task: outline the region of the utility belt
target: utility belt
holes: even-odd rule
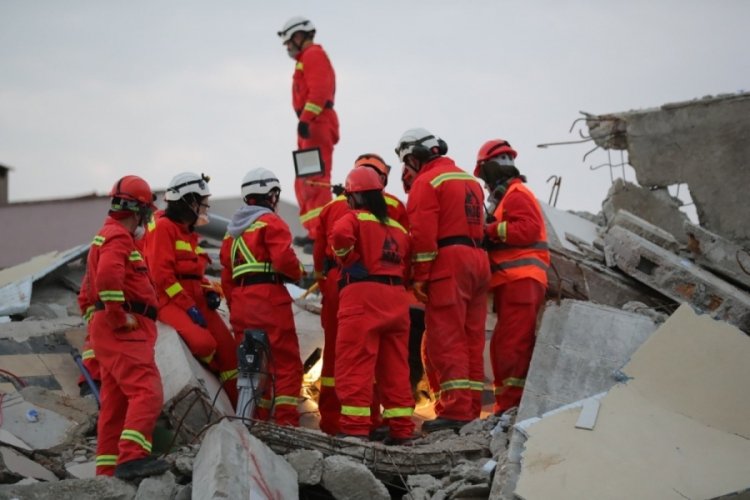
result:
[[[383,275],[369,275],[362,278],[344,277],[338,281],[339,291],[351,283],[368,282],[374,282],[394,286],[403,285],[403,279],[397,276]]]
[[[202,280],[203,276],[196,274],[176,274],[175,277],[179,280]]]
[[[253,272],[242,275],[234,279],[234,284],[237,286],[248,286],[260,284],[283,284],[285,280],[284,276],[278,273],[259,272],[257,273]]]
[[[157,308],[153,306],[144,303],[132,301],[126,301],[122,304],[124,310],[129,313],[139,314],[140,315],[148,318],[154,321],[157,319]],[[100,311],[105,310],[105,304],[101,301],[96,301],[94,305],[95,310]]]
[[[467,236],[452,236],[448,237],[439,239],[437,243],[439,248],[454,245],[460,245],[467,246],[475,248],[482,248],[482,239],[474,239]]]

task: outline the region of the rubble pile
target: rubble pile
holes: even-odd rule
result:
[[[721,498],[750,490],[750,406],[745,385],[750,378],[750,258],[746,225],[737,214],[750,213],[747,201],[733,194],[749,183],[719,181],[723,174],[747,178],[749,95],[743,94],[668,105],[657,109],[587,118],[592,136],[602,148],[627,149],[641,185],[615,180],[599,215],[569,213],[542,203],[553,264],[549,272],[548,302],[538,324],[537,341],[520,408],[498,417],[487,404],[483,416],[457,431],[447,430],[425,435],[404,446],[328,436],[317,430],[316,369],[308,366],[300,429],[238,420],[217,379],[194,359],[174,329],[160,323],[156,357],[164,389],[163,415],[154,434],[154,453],[163,455],[172,467],[166,474],[132,483],[94,476],[96,401],[80,396],[71,349],[81,347],[86,332],[74,299],[85,266],[85,247],[41,256],[0,275],[0,499],[50,498],[111,499],[300,498],[440,500],[479,498]],[[294,310],[302,355],[306,358],[324,343],[319,321],[319,297],[296,289]],[[686,182],[698,207],[700,223],[690,222],[666,187]],[[712,127],[727,133],[712,132],[716,151],[710,152],[693,136]],[[491,399],[492,375],[486,359],[486,400]],[[695,172],[711,163],[711,180]],[[487,321],[488,340],[497,318],[490,314]],[[712,182],[720,182],[730,195],[718,194]],[[420,405],[414,419],[430,418]]]

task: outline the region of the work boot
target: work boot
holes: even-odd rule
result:
[[[370,431],[369,438],[372,441],[384,441],[388,436],[390,431],[390,427],[386,425],[380,426]]]
[[[469,421],[456,420],[452,419],[438,417],[438,418],[432,420],[426,421],[422,425],[422,432],[428,433],[446,429],[450,429],[457,430],[466,425]]]
[[[417,436],[399,437],[388,436],[382,441],[384,445],[389,446],[410,446],[414,444],[415,439],[417,439]]]
[[[162,459],[158,459],[153,456],[148,456],[143,458],[124,462],[116,466],[114,473],[115,477],[125,480],[148,477],[156,475],[160,475],[166,472],[170,469],[170,464]]]
[[[312,244],[314,240],[309,237],[310,236],[305,235],[303,236],[295,236],[293,239],[293,244],[296,246],[303,247],[307,244]]]

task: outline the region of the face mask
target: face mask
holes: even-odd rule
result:
[[[136,240],[140,240],[144,237],[146,232],[145,227],[138,225],[140,226],[136,227],[132,234],[133,234],[133,238]]]
[[[199,214],[194,225],[195,226],[203,226],[208,224],[209,222],[209,218],[207,214]]]

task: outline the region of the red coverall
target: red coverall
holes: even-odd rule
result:
[[[494,214],[496,221],[489,225],[486,230],[492,244],[489,255],[492,269],[491,287],[494,292],[494,303],[498,319],[490,345],[490,351],[494,376],[495,404],[493,410],[497,414],[520,404],[523,388],[534,348],[537,316],[544,302],[550,256],[547,248],[546,229],[541,209],[532,192],[518,179],[513,179]]]
[[[410,227],[406,207],[398,198],[388,193],[384,192],[383,194],[386,204],[388,217],[396,221],[397,222],[408,231]]]
[[[159,299],[159,320],[173,327],[179,334],[195,357],[207,364],[217,374],[233,405],[237,402],[236,378],[237,374],[237,359],[235,342],[229,329],[217,312],[208,308],[205,293],[213,289],[205,274],[205,267],[211,261],[204,251],[198,244],[198,235],[183,224],[177,223],[162,215],[157,217],[146,238],[145,253],[149,268]],[[207,328],[194,323],[186,311],[195,305],[206,320]]]
[[[273,418],[277,424],[296,426],[300,423],[297,408],[302,383],[303,369],[291,304],[292,299],[283,283],[284,280],[298,281],[302,276],[303,271],[300,263],[291,247],[291,233],[286,223],[276,213],[268,212],[260,216],[246,228],[242,234],[235,238],[228,234],[223,241],[220,256],[222,267],[222,283],[230,310],[230,320],[238,346],[244,339],[244,332],[247,328],[264,330],[268,337],[271,353],[270,371],[275,381],[275,388],[269,383],[257,412],[257,418],[269,420],[269,409],[274,408]],[[276,395],[274,401],[270,399],[272,393]]]
[[[379,396],[384,408],[382,417],[388,424],[391,438],[407,438],[412,435],[414,427],[411,417],[414,405],[409,379],[408,349],[409,331],[408,297],[403,284],[410,255],[408,234],[402,226],[391,219],[384,225],[368,211],[357,210],[348,212],[336,222],[329,238],[330,244],[343,267],[340,292],[339,327],[336,350],[336,393],[342,405],[339,425],[341,432],[351,435],[367,436],[371,428],[371,407],[373,399],[373,379],[377,380]],[[367,269],[367,277],[357,278],[348,275],[346,268],[355,264]]]
[[[84,321],[87,327],[87,333],[82,348],[81,356],[83,365],[88,371],[91,377],[95,381],[101,381],[101,379],[98,362],[91,344],[89,327],[95,311],[95,307],[88,297],[92,295],[88,290],[89,286],[88,275],[85,273],[81,283],[81,288],[78,295],[78,304]],[[82,374],[78,380],[79,387],[83,384],[87,383],[85,378]]]
[[[292,90],[292,98],[293,108],[300,121],[309,123],[309,137],[305,138],[298,136],[298,149],[319,148],[324,171],[321,175],[295,179],[295,190],[300,212],[300,221],[312,239],[316,238],[315,230],[316,224],[314,219],[318,216],[324,205],[331,200],[330,184],[332,168],[333,150],[339,139],[339,123],[337,114],[333,108],[335,96],[335,73],[328,56],[320,45],[312,44],[305,48],[297,55]]]
[[[93,242],[88,255],[87,272],[86,303],[96,303],[96,311],[90,324],[91,341],[100,365],[101,381],[101,405],[98,420],[96,470],[97,475],[113,475],[116,464],[143,458],[150,454],[153,428],[162,409],[163,395],[160,375],[154,359],[154,347],[157,333],[154,320],[156,313],[156,295],[144,261],[130,233],[115,219],[108,217]],[[131,331],[122,328],[126,321],[126,308],[138,323],[138,328]]]
[[[490,273],[487,255],[481,247],[484,221],[483,190],[473,176],[458,168],[451,158],[439,157],[423,165],[412,185],[407,204],[413,244],[414,282],[427,281],[425,350],[428,360],[424,365],[433,389],[439,395],[435,410],[439,418],[468,421],[480,416],[484,377],[483,366],[484,335]]]

